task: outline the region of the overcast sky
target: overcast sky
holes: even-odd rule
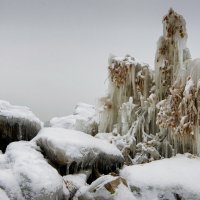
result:
[[[167,12],[170,7],[172,7],[186,18],[188,34],[188,44],[193,58],[200,57],[200,11],[199,13],[200,4],[199,0],[119,0],[5,0],[0,0],[0,98],[9,101],[13,104],[24,105],[29,106],[35,114],[45,121],[57,116],[63,116],[71,114],[77,102],[84,102],[92,104],[96,103],[98,98],[106,93],[107,85],[106,81],[107,75],[107,61],[110,53],[120,56],[130,54],[137,59],[147,63],[154,67],[154,59],[156,48],[156,43],[159,37],[162,33],[162,18]]]

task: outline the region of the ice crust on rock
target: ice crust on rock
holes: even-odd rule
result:
[[[94,106],[84,103],[79,103],[75,108],[74,114],[72,115],[61,117],[56,117],[51,119],[50,122],[50,126],[52,127],[56,127],[68,129],[72,129],[88,133],[88,134],[95,135],[97,131],[98,127],[97,129],[98,118],[96,114],[96,110]]]
[[[0,149],[4,151],[7,145],[8,144],[13,141],[24,140],[31,140],[39,131],[43,125],[43,124],[32,112],[28,107],[11,105],[10,103],[6,101],[0,100]]]
[[[76,174],[63,176],[64,184],[64,189],[67,190],[68,196],[68,198],[73,198],[76,193],[80,188],[89,185],[86,182],[88,178],[88,175],[91,173],[86,174],[88,173],[78,173],[80,174]]]
[[[200,197],[200,188],[199,184],[200,175],[199,171],[200,165],[200,159],[191,155],[180,155],[180,154],[175,157],[170,158],[157,161],[154,161],[150,163],[138,165],[129,166],[125,166],[120,172],[121,176],[126,179],[130,186],[133,193],[138,200],[155,199],[165,199],[176,200],[178,195],[180,199],[187,199],[198,200]]]
[[[45,153],[51,161],[58,164],[61,168],[65,167],[65,171],[64,174],[75,173],[81,169],[90,169],[94,167],[99,170],[103,172],[108,172],[119,167],[123,166],[124,159],[121,153],[115,145],[111,144],[87,134],[79,131],[71,130],[60,128],[43,128],[34,140],[41,148]]]
[[[63,196],[63,182],[62,178],[54,168],[49,165],[40,152],[38,147],[33,143],[22,141],[14,142],[8,145],[6,152],[0,158],[0,186],[6,193],[10,200],[58,200],[62,200]]]

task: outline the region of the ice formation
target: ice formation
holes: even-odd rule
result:
[[[122,126],[117,127],[123,130],[119,130],[123,135],[127,128],[130,128],[131,119],[131,115],[136,109],[138,102],[144,103],[149,95],[149,89],[151,86],[151,72],[150,72],[147,64],[139,63],[132,57],[128,55],[123,58],[119,57],[114,57],[110,58],[109,75],[109,89],[107,97],[101,98],[102,110],[100,113],[100,119],[99,132],[109,132],[113,130],[113,125],[117,123],[119,119]],[[124,103],[128,101],[128,103]]]
[[[172,144],[176,153],[181,153],[188,152],[196,154],[200,154],[199,144],[200,146],[199,135],[199,121],[200,117],[199,112],[199,85],[200,75],[199,71],[200,63],[199,59],[192,60],[188,49],[186,46],[187,39],[186,24],[182,16],[179,15],[171,9],[169,12],[163,19],[164,29],[163,37],[160,39],[165,42],[159,41],[155,64],[156,69],[157,95],[159,100],[164,100],[157,104],[159,111],[157,115],[157,124],[159,125],[161,133],[163,131],[167,132],[168,141]]]
[[[199,126],[200,124],[199,98],[200,88],[200,59],[192,60],[186,43],[187,39],[186,23],[183,17],[175,12],[172,8],[163,19],[163,34],[158,41],[155,59],[155,72],[149,69],[147,64],[140,63],[132,57],[128,55],[124,57],[110,57],[108,70],[109,74],[109,82],[108,95],[100,100],[101,105],[99,117],[99,133],[109,132],[112,136],[108,140],[112,140],[116,144],[121,144],[120,150],[126,151],[126,157],[130,156],[129,163],[147,162],[152,160],[156,160],[162,157],[170,157],[175,154],[188,152],[196,154],[200,154]]]

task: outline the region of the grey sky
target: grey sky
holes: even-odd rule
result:
[[[72,113],[77,102],[84,102],[92,104],[96,103],[98,98],[106,93],[107,85],[105,81],[107,77],[107,60],[110,53],[120,56],[130,54],[137,59],[148,63],[153,67],[157,40],[162,33],[162,18],[167,12],[170,7],[172,7],[186,18],[188,34],[188,44],[193,58],[200,57],[200,28],[199,24],[200,18],[200,1],[196,0],[140,0],[136,1],[132,0],[62,0],[0,0],[0,67],[1,71],[0,86],[0,98],[9,101],[14,104],[23,105],[27,105],[44,121],[56,116],[63,116]]]

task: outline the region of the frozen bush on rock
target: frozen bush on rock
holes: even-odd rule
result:
[[[149,89],[151,86],[151,81],[150,72],[147,64],[140,63],[130,56],[128,54],[125,58],[116,57],[112,57],[110,66],[109,67],[109,81],[108,96],[101,99],[102,109],[100,112],[100,119],[99,132],[109,132],[113,130],[113,125],[117,123],[118,118],[122,118],[121,120],[124,126],[129,122],[127,118],[131,119],[132,110],[136,109],[135,106],[141,101],[146,100],[149,95]],[[127,102],[131,96],[129,105],[123,106],[123,103]],[[121,113],[118,117],[119,112],[121,107]],[[127,109],[129,109],[129,112],[124,111]],[[125,108],[128,106],[130,108]],[[132,103],[136,103],[136,105]]]
[[[128,55],[122,58],[113,56],[109,59],[109,68],[108,66],[109,80],[108,95],[100,100],[101,104],[100,112],[99,133],[112,132],[112,137],[106,140],[110,140],[114,143],[120,145],[120,150],[125,151],[132,158],[136,156],[146,162],[164,157],[169,157],[178,153],[191,152],[189,153],[200,154],[199,124],[200,118],[199,90],[200,86],[200,59],[191,60],[190,52],[186,46],[187,39],[186,24],[184,18],[171,8],[168,13],[163,19],[163,34],[158,41],[155,59],[155,72],[150,70],[147,64],[140,63],[132,57]],[[128,163],[137,162],[135,157],[135,160],[129,159]],[[131,140],[136,142],[130,142]]]
[[[34,140],[41,148],[47,156],[53,163],[58,165],[59,170],[62,175],[65,175],[71,173],[75,173],[83,169],[95,169],[102,173],[107,173],[111,171],[114,171],[122,166],[124,162],[124,159],[121,153],[115,145],[109,143],[93,137],[85,133],[79,131],[63,129],[64,128],[43,128]]]
[[[158,43],[158,50],[156,55],[156,70],[157,94],[159,99],[162,100],[157,106],[159,110],[157,117],[157,124],[159,125],[161,133],[163,131],[167,132],[167,139],[173,146],[176,153],[180,153],[189,152],[195,154],[200,154],[199,125],[200,118],[199,111],[200,113],[199,96],[200,70],[200,63],[199,59],[192,60],[189,51],[186,47],[187,38],[186,25],[185,21],[182,16],[179,15],[171,9],[163,21],[164,27],[163,40],[166,42],[165,53],[162,54],[159,49],[164,48],[163,43]],[[169,80],[166,84],[165,78]]]
[[[0,100],[0,149],[4,151],[5,151],[6,147],[9,143],[13,141],[24,140],[30,140],[34,137],[35,137],[43,125],[41,121],[32,113],[28,107],[11,105],[9,102]]]

